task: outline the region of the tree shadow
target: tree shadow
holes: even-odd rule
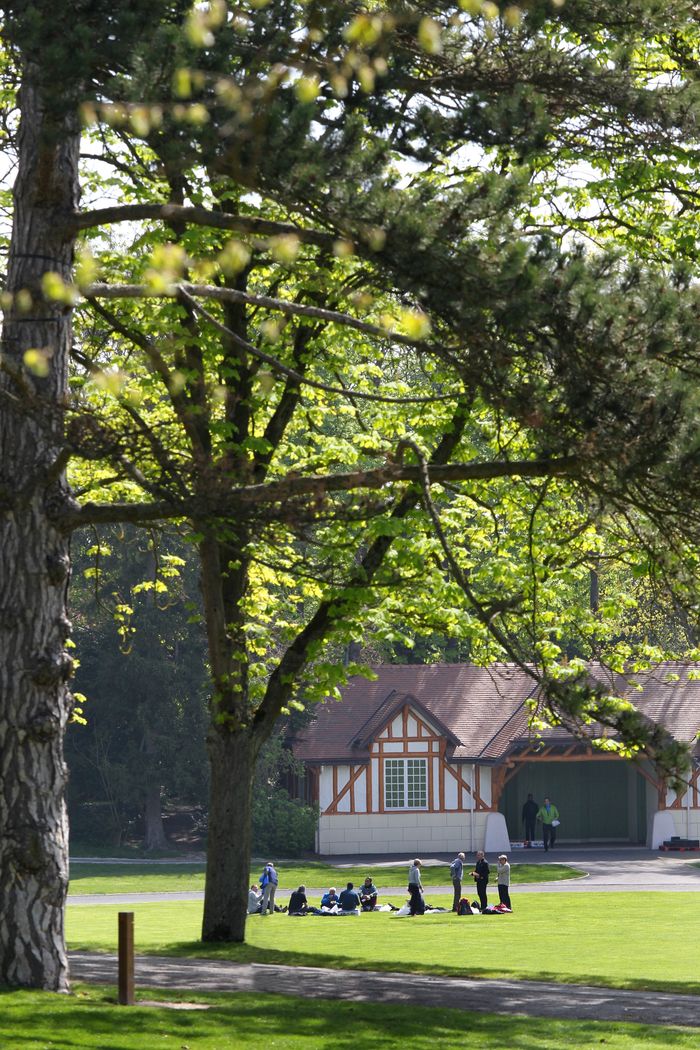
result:
[[[257,946],[249,943],[233,944],[207,944],[200,941],[174,942],[153,953],[166,956],[211,959],[243,964],[254,963],[289,966],[303,966],[353,970],[367,972],[406,972],[408,980],[412,974],[470,979],[498,979],[552,983],[559,986],[576,985],[635,991],[653,991],[700,996],[700,981],[681,981],[672,979],[628,978],[615,982],[601,978],[600,974],[579,973],[568,975],[555,971],[529,969],[525,971],[499,966],[460,965],[424,963],[419,959],[411,959],[410,970],[398,959],[368,961],[336,952],[314,950],[306,952],[295,949]]]
[[[211,1010],[190,1013],[151,1007],[117,1008],[109,989],[78,987],[74,996],[58,996],[51,994],[1,991],[0,1045],[6,1050],[51,1046],[52,1050],[159,1050],[166,1047],[195,1047],[199,1050],[223,1050],[279,1044],[287,1050],[316,1047],[332,1050],[388,1050],[404,1043],[414,1050],[447,1050],[452,1048],[490,1050],[506,1046],[518,1050],[540,1050],[574,1044],[587,1048],[605,1043],[608,1048],[643,1046],[660,1050],[670,1046],[690,1050],[697,1045],[697,1030],[629,1024],[561,1021],[544,1018],[503,1016],[444,1008],[376,1003],[331,1002],[276,995],[231,994],[147,992],[147,998],[167,1002],[187,1000],[210,1004]]]

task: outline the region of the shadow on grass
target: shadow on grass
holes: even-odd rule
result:
[[[332,952],[306,952],[256,946],[248,943],[206,943],[199,941],[174,942],[157,948],[144,947],[139,953],[145,955],[160,955],[173,958],[197,958],[243,964],[253,963],[284,966],[317,967],[368,972],[394,972],[469,979],[498,979],[553,983],[559,985],[577,985],[635,991],[652,991],[700,996],[700,980],[688,982],[639,978],[627,978],[617,981],[604,979],[598,974],[579,974],[571,976],[554,971],[476,966],[456,966],[448,964],[422,963],[418,960],[412,960],[409,971],[397,960],[374,960],[370,966],[367,961]],[[70,944],[73,951],[95,952],[94,945],[81,945],[75,941]]]
[[[272,995],[196,993],[196,1001],[211,1005],[211,1010],[191,1013],[160,1008],[117,1008],[108,989],[80,986],[72,997],[56,996],[49,993],[0,992],[0,1045],[6,1050],[50,1046],[55,1050],[158,1050],[165,1047],[195,1047],[199,1050],[216,1050],[273,1045],[291,1050],[321,1045],[327,1050],[383,1050],[409,1044],[413,1050],[451,1050],[456,1046],[489,1050],[506,1046],[518,1050],[540,1050],[572,1044],[591,1048],[603,1042],[609,1047],[633,1050],[641,1045],[660,1049],[671,1046],[691,1050],[696,1045],[697,1031],[637,1025],[498,1016],[443,1008],[310,1000]],[[148,992],[148,999],[166,1002],[192,1001],[193,993]]]

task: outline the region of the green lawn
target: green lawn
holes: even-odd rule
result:
[[[158,1007],[121,1008],[113,1004],[113,990],[81,985],[73,996],[58,996],[47,993],[0,992],[0,1046],[5,1050],[197,1050],[273,1049],[278,1050],[385,1050],[405,1045],[415,1050],[493,1050],[516,1046],[520,1050],[556,1050],[569,1045],[591,1050],[604,1044],[606,1050],[666,1050],[696,1050],[699,1030],[616,1023],[602,1023],[499,1016],[450,1009],[296,999],[273,995],[148,992],[148,999],[163,1002],[193,1002],[209,1005],[209,1010],[184,1011]]]
[[[232,960],[363,969],[410,971],[449,975],[549,980],[617,987],[682,991],[700,995],[700,976],[697,963],[697,935],[700,928],[700,895],[692,893],[660,894],[518,894],[513,893],[514,915],[458,917],[450,913],[411,919],[380,913],[334,918],[290,918],[282,913],[271,917],[250,916],[246,944],[204,946],[198,942],[201,918],[200,902],[134,906],[137,951],[224,958]],[[106,905],[73,905],[67,911],[67,934],[71,948],[115,950],[118,907]],[[427,894],[430,903],[450,906],[450,898]]]
[[[147,865],[71,863],[70,892],[83,894],[181,891],[204,890],[204,865],[200,863]],[[280,888],[292,890],[301,884],[317,889],[335,885],[342,889],[349,880],[359,885],[368,874],[372,874],[379,889],[390,887],[404,889],[407,881],[408,867],[404,865],[375,868],[364,866],[341,868],[318,862],[290,863],[279,864]],[[553,881],[581,877],[585,872],[559,864],[512,864],[512,879],[514,883]],[[426,866],[422,873],[424,886],[450,885],[449,866]],[[251,882],[257,882],[262,867],[251,870]]]

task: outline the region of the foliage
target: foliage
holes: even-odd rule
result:
[[[74,638],[81,657],[75,687],[85,694],[85,723],[69,726],[65,752],[71,771],[69,802],[74,836],[84,842],[120,841],[137,816],[142,818],[148,794],[199,807],[206,804],[205,705],[204,641],[200,626],[189,622],[188,595],[195,589],[191,571],[176,538],[109,529],[96,545],[94,535],[76,537],[74,544],[74,585],[72,591]]]
[[[318,807],[306,804],[302,799],[291,796],[284,784],[290,774],[303,779],[304,773],[303,764],[295,759],[290,749],[284,746],[284,730],[274,734],[265,742],[258,756],[253,787],[252,824],[253,848],[258,856],[262,854],[290,857],[314,850]]]
[[[553,212],[553,195],[584,154],[596,170],[616,148],[621,128],[633,120],[638,132],[626,152],[638,158],[641,142],[680,152],[687,129],[680,86],[652,74],[663,48],[653,36],[654,11],[640,3],[641,23],[609,24],[604,5],[571,4],[551,18],[538,7],[496,24],[479,6],[458,17],[447,6],[433,22],[387,4],[372,18],[332,4],[317,12],[306,50],[281,53],[279,40],[298,28],[301,9],[278,2],[230,24],[216,5],[193,16],[182,39],[163,26],[149,52],[150,109],[135,108],[142,93],[140,66],[111,84],[112,100],[89,109],[124,201],[188,200],[167,229],[141,226],[126,253],[95,245],[102,280],[131,280],[131,291],[91,283],[84,339],[92,380],[76,379],[75,452],[91,456],[80,479],[90,490],[109,478],[115,498],[137,499],[139,490],[187,514],[189,495],[236,513],[236,526],[215,526],[217,543],[236,575],[235,652],[212,662],[220,723],[238,724],[247,703],[266,721],[285,701],[325,697],[345,676],[328,649],[370,635],[374,645],[401,646],[417,632],[450,639],[453,649],[480,661],[508,657],[555,674],[560,657],[598,657],[618,668],[630,659],[647,664],[686,644],[677,635],[650,642],[647,622],[627,627],[647,601],[630,599],[628,578],[659,565],[664,582],[692,592],[684,548],[661,552],[654,533],[672,500],[680,537],[690,529],[697,405],[675,366],[691,352],[695,298],[686,274],[641,268],[616,250],[595,255],[544,232],[533,216]],[[451,432],[449,457],[485,466],[483,478],[436,492],[434,511],[461,570],[446,575],[441,545],[416,491],[392,503],[370,495],[368,470],[396,459],[406,467],[440,447]],[[569,672],[545,691],[547,717],[574,727],[598,706],[615,725],[615,704]],[[509,107],[492,92],[506,49],[517,76]],[[493,468],[502,460],[542,465],[540,481]],[[593,565],[605,578],[605,599],[591,610],[587,585]],[[244,492],[249,476],[270,487],[259,505]],[[349,496],[328,480],[340,472],[359,474]],[[625,720],[632,748],[645,746],[645,726]],[[476,145],[473,160],[452,152],[460,134]],[[397,117],[398,100],[409,90],[420,102]],[[239,488],[232,505],[219,487],[220,476]],[[464,55],[473,65],[469,87],[458,79]],[[660,737],[646,742],[660,762],[666,745]],[[229,231],[217,227],[211,206],[224,210]],[[106,422],[91,428],[84,414],[98,410]],[[664,760],[669,772],[682,759],[672,747]],[[123,149],[125,138],[138,153],[138,171]],[[669,45],[668,65],[681,77],[678,55]],[[192,524],[200,544],[213,522]],[[117,220],[143,214],[126,207],[109,216]],[[204,309],[188,281],[215,303]],[[687,492],[683,521],[677,515],[679,492]],[[607,107],[608,132],[596,120],[601,106]],[[688,48],[693,32],[678,11]]]
[[[284,789],[277,788],[267,795],[254,795],[252,813],[253,847],[257,853],[278,854],[288,857],[314,851],[315,835],[318,814],[317,807],[308,805],[300,800],[290,798],[289,793]]]

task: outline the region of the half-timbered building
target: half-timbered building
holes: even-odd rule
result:
[[[678,794],[664,784],[648,760],[628,761],[612,751],[601,751],[557,728],[533,732],[529,723],[536,691],[531,678],[513,666],[476,667],[471,665],[384,665],[372,669],[376,679],[353,678],[342,693],[342,701],[321,704],[313,722],[293,742],[295,754],[304,761],[319,814],[316,849],[321,854],[417,853],[508,849],[512,841],[522,839],[521,810],[529,792],[539,801],[548,794],[561,813],[560,842],[644,843],[654,848],[674,834],[696,839],[700,834],[700,791],[696,764],[688,790]],[[664,724],[677,739],[694,746],[699,757],[700,683],[691,676],[697,666],[664,664],[651,672],[610,680],[611,688],[628,697],[649,719]]]

